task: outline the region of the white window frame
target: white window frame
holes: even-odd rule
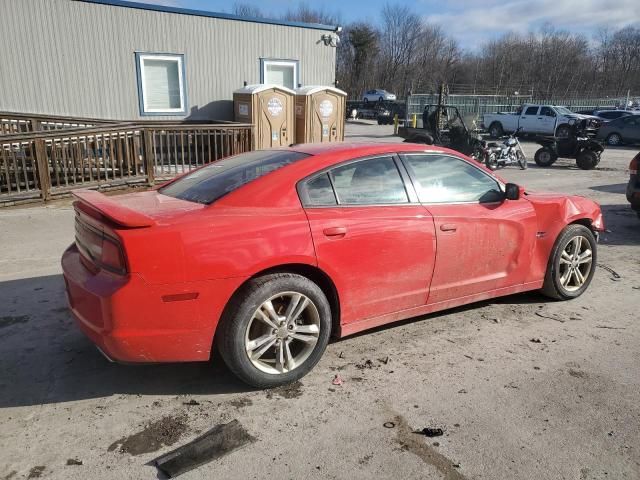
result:
[[[300,83],[299,78],[299,60],[283,59],[277,59],[261,58],[260,61],[261,65],[260,76],[260,83],[264,85],[266,80],[267,74],[267,68],[269,65],[278,66],[284,66],[293,67],[293,78],[294,82],[293,89],[297,88]]]
[[[171,54],[141,53],[137,52],[136,58],[138,77],[138,84],[140,111],[141,115],[184,115],[186,112],[187,96],[184,75],[185,77],[184,54]],[[181,103],[179,108],[173,108],[161,109],[148,107],[147,101],[147,97],[145,89],[145,74],[144,59],[156,60],[175,61],[178,65],[178,71],[180,95],[180,101]]]

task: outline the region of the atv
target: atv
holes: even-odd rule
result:
[[[549,167],[555,163],[558,158],[570,158],[576,160],[576,164],[580,169],[587,170],[594,169],[599,164],[604,147],[602,143],[596,140],[587,134],[587,124],[586,120],[576,121],[570,121],[569,136],[562,138],[539,136],[535,138],[535,142],[543,146],[536,151],[534,158],[535,163],[541,167]]]
[[[472,134],[466,126],[457,108],[452,106],[429,104],[425,106],[422,118],[423,128],[402,127],[398,128],[398,135],[403,138],[405,142],[418,143],[448,147],[471,157],[484,164],[484,150],[482,142],[479,136]]]

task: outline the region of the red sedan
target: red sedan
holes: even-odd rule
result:
[[[319,361],[331,334],[341,337],[380,325],[489,298],[537,289],[555,299],[574,299],[587,289],[595,270],[597,232],[604,229],[600,206],[587,199],[570,195],[530,193],[514,184],[507,184],[476,163],[451,150],[412,144],[342,144],[334,145],[300,145],[287,149],[249,152],[211,164],[176,179],[156,190],[111,197],[90,190],[76,193],[76,241],[63,255],[62,262],[70,307],[81,329],[110,359],[126,362],[206,361],[217,347],[229,368],[248,384],[260,387],[280,385],[301,378]]]

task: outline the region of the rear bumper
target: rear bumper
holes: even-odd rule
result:
[[[113,361],[131,363],[179,362],[209,360],[213,337],[220,314],[233,290],[230,281],[214,281],[161,285],[150,285],[138,274],[122,276],[103,271],[96,273],[89,271],[82,263],[79,252],[74,244],[63,253],[62,266],[70,310],[79,328],[102,351],[105,356]],[[196,299],[174,301],[176,294],[197,293]]]

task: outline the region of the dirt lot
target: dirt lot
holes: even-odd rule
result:
[[[506,179],[539,189],[581,194],[601,202],[609,231],[601,239],[599,267],[589,292],[573,302],[551,302],[535,293],[513,296],[405,322],[332,343],[314,371],[295,386],[268,391],[253,391],[234,379],[220,363],[149,366],[122,366],[108,363],[75,328],[66,311],[58,257],[73,238],[72,210],[68,201],[40,207],[0,210],[0,412],[0,478],[115,479],[161,478],[149,461],[219,424],[237,419],[255,441],[180,478],[275,478],[568,479],[639,479],[640,473],[640,223],[623,198],[627,165],[636,149],[608,149],[598,171],[580,171],[570,162],[560,162],[550,169],[508,167],[499,173]],[[390,127],[356,123],[347,127],[352,140],[394,141]],[[412,432],[428,427],[442,427],[443,435],[432,439]],[[342,386],[331,385],[336,372],[345,380]],[[530,159],[537,146],[525,144]]]

